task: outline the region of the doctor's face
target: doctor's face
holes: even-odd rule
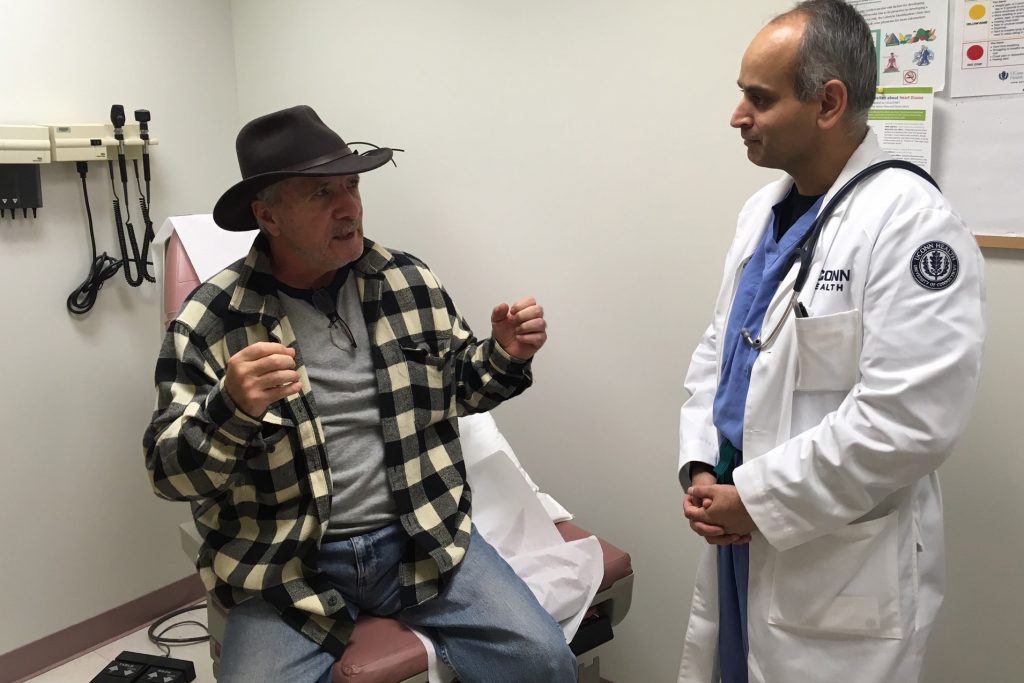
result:
[[[818,145],[816,116],[819,109],[817,98],[810,102],[800,102],[795,95],[796,60],[803,31],[804,18],[791,17],[767,26],[753,40],[743,56],[738,83],[742,96],[731,118],[730,125],[739,130],[750,161],[758,166],[781,169],[794,176],[807,166]]]

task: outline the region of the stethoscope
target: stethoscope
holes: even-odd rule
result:
[[[743,339],[753,348],[759,350],[772,343],[781,330],[792,311],[799,317],[806,317],[806,311],[798,299],[810,273],[813,254],[822,231],[840,201],[850,193],[858,183],[882,170],[889,168],[899,168],[910,171],[923,178],[936,188],[941,191],[937,183],[925,170],[914,164],[903,160],[890,159],[872,164],[858,173],[845,183],[833,196],[818,215],[792,258],[799,261],[799,268],[790,298],[785,311],[767,337],[754,339],[747,328],[740,329]]]

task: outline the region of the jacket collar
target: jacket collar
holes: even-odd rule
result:
[[[256,238],[241,267],[237,283],[229,304],[229,309],[244,314],[269,314],[276,318],[281,318],[282,312],[277,296],[277,286],[272,274],[268,239],[261,233]],[[364,249],[362,255],[350,266],[360,277],[375,277],[393,262],[393,256],[387,249],[371,240],[364,238]]]
[[[352,264],[352,269],[365,277],[373,277],[377,275],[386,268],[394,261],[393,256],[387,249],[371,240],[364,238],[364,250],[362,255],[357,261]]]

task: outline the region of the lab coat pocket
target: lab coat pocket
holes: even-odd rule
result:
[[[796,318],[796,330],[798,361],[796,391],[847,391],[860,379],[859,362],[862,340],[861,312],[856,309],[822,316]]]
[[[778,554],[773,578],[769,622],[777,627],[804,632],[846,634],[867,637],[899,639],[903,637],[898,566],[898,515],[894,512],[881,518],[847,526],[837,531]]]

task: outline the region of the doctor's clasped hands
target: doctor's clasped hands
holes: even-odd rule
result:
[[[714,473],[705,471],[693,474],[692,481],[693,485],[688,488],[683,503],[684,513],[693,531],[704,538],[709,544],[718,545],[745,544],[750,542],[752,532],[757,528],[747,511],[734,486],[717,484]]]

